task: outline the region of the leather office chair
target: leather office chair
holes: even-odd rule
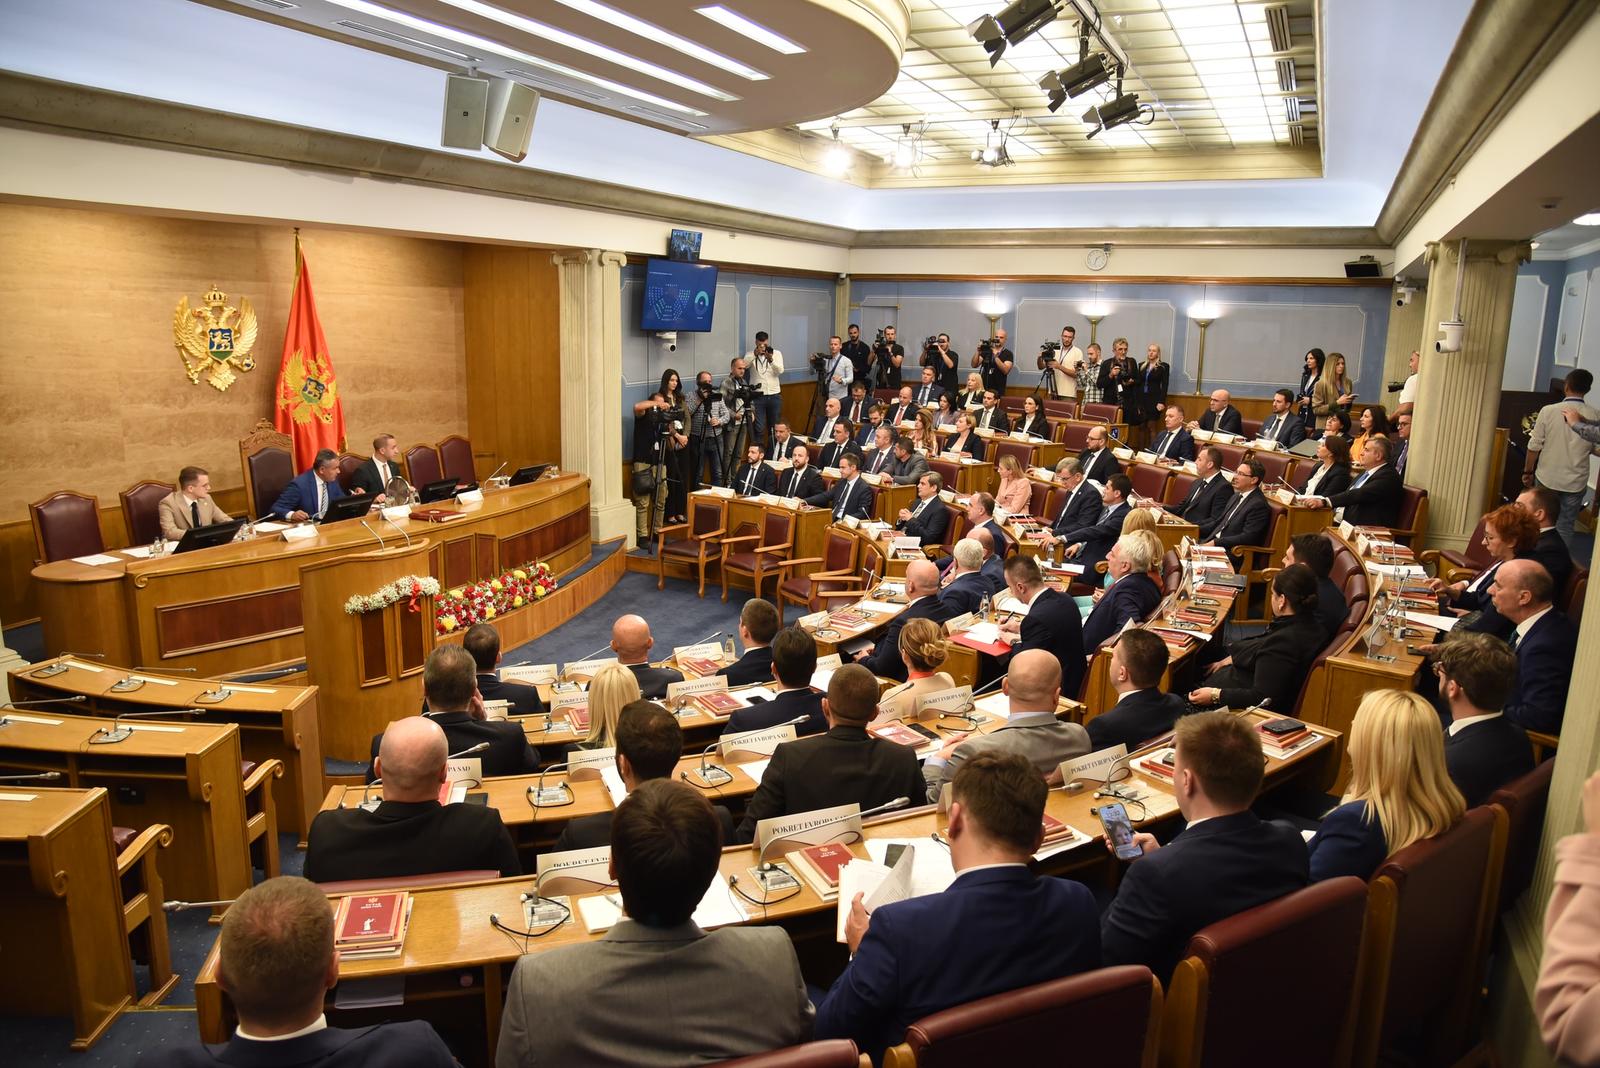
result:
[[[419,489],[431,483],[444,479],[443,469],[437,452],[434,447],[425,443],[419,443],[404,450],[402,457],[408,483]]]
[[[1079,409],[1077,400],[1073,398],[1056,400],[1048,399],[1043,402],[1044,411],[1047,417],[1052,419],[1069,420],[1079,419]]]
[[[710,1068],[871,1068],[870,1057],[859,1053],[854,1042],[846,1039],[816,1041],[728,1061],[717,1062]]]
[[[148,967],[148,991],[139,1001],[140,1006],[152,1006],[161,1003],[180,978],[173,970],[164,901],[164,885],[159,872],[158,852],[173,842],[173,829],[166,824],[154,824],[139,831],[124,827],[112,827],[112,836],[122,897],[123,932],[130,945],[132,958]]]
[[[270,421],[261,419],[239,444],[247,510],[251,518],[260,519],[269,515],[273,505],[295,475],[291,439],[275,429]]]
[[[1180,504],[1186,499],[1195,482],[1198,480],[1197,476],[1178,471],[1171,474],[1164,491],[1161,503],[1168,506]]]
[[[780,626],[783,621],[783,605],[789,603],[805,606],[806,613],[819,611],[823,606],[815,602],[814,593],[821,592],[825,579],[848,578],[855,576],[857,549],[860,540],[854,531],[845,526],[831,525],[824,533],[823,555],[819,557],[803,557],[780,562],[776,597]]]
[[[1485,539],[1487,514],[1477,522],[1467,545],[1463,551],[1447,549],[1427,549],[1417,554],[1418,562],[1424,565],[1436,564],[1436,576],[1448,583],[1475,576],[1490,566],[1493,562],[1486,548]]]
[[[1045,516],[1048,505],[1054,486],[1050,483],[1034,480],[1031,485],[1029,508],[1030,514],[1041,517]]]
[[[959,463],[930,456],[928,460],[928,465],[931,472],[938,473],[943,481],[943,490],[955,491],[961,468]]]
[[[1105,968],[988,997],[924,1017],[909,1026],[904,1042],[885,1051],[884,1068],[939,1068],[994,1063],[1025,1063],[1039,1060],[1046,1051],[1059,1049],[1069,1035],[1073,1062],[1101,1068],[1154,1068],[1163,995],[1160,983],[1145,967],[1136,965]]]
[[[1485,803],[1500,808],[1507,816],[1507,830],[1504,869],[1499,891],[1499,911],[1503,913],[1513,906],[1530,885],[1537,859],[1554,764],[1554,760],[1545,760],[1537,765],[1532,771],[1495,791]]]
[[[370,457],[348,452],[340,455],[338,462],[339,466],[337,481],[343,491],[348,494],[352,491],[353,480],[355,475],[364,464],[370,461]]]
[[[1259,435],[1265,420],[1246,418],[1241,416],[1241,424],[1243,436],[1250,439],[1255,439]]]
[[[1220,452],[1223,458],[1222,469],[1225,474],[1231,475],[1244,460],[1246,455],[1250,450],[1241,445],[1234,445],[1219,443],[1213,443]]]
[[[699,596],[703,599],[708,565],[716,562],[721,538],[726,532],[726,504],[721,498],[691,497],[689,517],[686,522],[657,528],[658,541],[656,557],[658,578],[658,590],[664,588],[665,563],[670,556],[675,562],[694,564],[699,574]]]
[[[1081,405],[1080,416],[1084,421],[1112,424],[1121,422],[1121,411],[1117,405],[1101,403],[1087,403]]]
[[[1164,596],[1177,592],[1182,583],[1183,573],[1182,561],[1178,554],[1175,550],[1167,550],[1162,559],[1162,591]]]
[[[28,506],[39,563],[102,553],[106,548],[99,524],[98,498],[70,491],[59,491]]]
[[[1087,446],[1088,434],[1097,424],[1091,421],[1082,420],[1063,423],[1059,440],[1071,454],[1076,455],[1082,452]]]
[[[160,534],[159,503],[172,493],[175,487],[170,484],[153,480],[147,480],[136,483],[118,494],[128,535],[128,544],[134,546],[148,545]]]
[[[1564,588],[1559,594],[1558,606],[1576,626],[1580,625],[1584,606],[1589,569],[1581,564],[1576,564]]]
[[[1162,501],[1171,474],[1168,470],[1143,463],[1129,464],[1129,475],[1135,493],[1142,497],[1157,501]]]
[[[997,403],[1013,423],[1020,417],[1023,412],[1024,397],[1003,394],[997,398]]]
[[[1428,505],[1428,497],[1427,490],[1407,485],[1403,487],[1403,498],[1396,525],[1392,531],[1395,541],[1408,545],[1425,534],[1427,525]]]
[[[722,541],[720,566],[723,603],[728,600],[728,580],[730,572],[751,577],[754,597],[760,597],[766,576],[780,574],[779,565],[793,548],[794,538],[795,514],[787,509],[772,508],[767,510],[758,534],[727,538]]]
[[[941,545],[944,551],[942,555],[950,555],[956,542],[962,539],[970,531],[971,525],[966,510],[952,503],[944,503],[949,515],[945,542]]]
[[[477,480],[470,441],[461,435],[450,435],[438,442],[437,452],[442,470],[442,477],[454,478],[460,484],[470,483]]]
[[[1342,877],[1321,882],[1205,927],[1192,937],[1168,984],[1160,1035],[1162,1068],[1201,1068],[1205,1065],[1294,1064],[1298,1068],[1343,1068],[1348,1064],[1353,1043],[1362,934],[1366,916],[1367,884],[1357,877]],[[1295,1010],[1281,1013],[1263,1005],[1263,991],[1294,990]]]
[[[1407,1058],[1429,1064],[1453,1064],[1477,1043],[1477,1010],[1503,865],[1507,818],[1501,809],[1484,806],[1469,810],[1454,828],[1435,838],[1415,843],[1388,857],[1369,882],[1368,915],[1364,941],[1360,1015],[1353,1063],[1362,1067],[1376,1065],[1384,1052],[1399,1048]]]
[[[1025,473],[1032,464],[1033,448],[1027,444],[1020,442],[1001,439],[996,439],[992,444],[986,458],[997,467],[1002,456],[1013,455]]]
[[[1298,458],[1290,454],[1265,450],[1252,450],[1251,457],[1262,464],[1265,472],[1264,487],[1270,487],[1282,481],[1292,483]]]

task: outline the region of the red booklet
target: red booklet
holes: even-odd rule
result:
[[[950,641],[981,652],[996,656],[1000,656],[1009,652],[1011,648],[1009,643],[1002,641],[991,643],[985,643],[972,638],[965,631],[951,636]]]
[[[914,748],[918,748],[928,744],[932,739],[901,722],[893,721],[881,724],[875,724],[868,727],[869,733],[881,739]]]
[[[814,869],[817,875],[830,887],[838,888],[841,868],[855,858],[848,846],[836,843],[807,846],[791,855],[801,858]]]
[[[354,945],[395,940],[398,935],[408,893],[400,891],[367,895],[352,895],[341,899],[336,917],[336,945]]]
[[[574,731],[588,731],[590,723],[588,704],[566,706],[564,710]]]
[[[1043,816],[1042,825],[1044,832],[1043,843],[1049,843],[1061,840],[1072,836],[1073,832],[1071,827],[1046,812]]]
[[[703,657],[687,657],[679,659],[678,667],[690,671],[700,677],[716,675],[722,666],[717,660]]]
[[[726,691],[712,691],[695,695],[694,701],[712,715],[721,716],[728,716],[743,706],[735,696]]]

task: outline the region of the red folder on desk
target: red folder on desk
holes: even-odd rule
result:
[[[1011,645],[1003,641],[999,641],[992,643],[986,643],[970,637],[968,633],[953,634],[949,640],[975,650],[981,653],[986,653],[993,656],[1003,656],[1011,652]]]

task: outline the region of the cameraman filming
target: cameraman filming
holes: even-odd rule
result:
[[[728,413],[728,432],[723,443],[725,460],[724,467],[730,474],[735,470],[747,444],[755,440],[753,426],[756,399],[755,388],[746,375],[747,365],[742,357],[734,357],[730,362],[730,371],[721,384],[722,400]],[[718,485],[722,484],[719,474]]]
[[[959,354],[949,349],[950,340],[948,334],[941,333],[925,341],[920,365],[934,367],[937,379],[946,392],[954,394],[957,388],[957,370]]]
[[[668,471],[668,456],[675,433],[671,405],[659,391],[634,405],[632,472],[632,485],[636,514],[636,544],[647,552],[652,551],[651,540],[653,533],[663,525],[669,484]]]
[[[859,325],[852,323],[847,328],[848,337],[841,350],[852,363],[854,380],[859,382],[870,383],[869,369],[870,349],[861,339]]]
[[[1007,332],[1002,326],[995,330],[993,337],[980,342],[977,352],[973,358],[971,366],[979,368],[984,388],[994,392],[997,397],[1004,396],[1008,376],[1014,366],[1015,356],[1006,346]]]
[[[755,407],[757,417],[756,434],[764,442],[771,436],[773,428],[782,420],[781,374],[784,370],[783,355],[770,345],[768,332],[760,331],[755,334],[755,346],[745,357],[753,386],[760,388]]]
[[[1094,389],[1093,403],[1099,403],[1098,365],[1085,377],[1079,371],[1084,363],[1084,353],[1075,344],[1076,330],[1071,326],[1063,326],[1059,343],[1047,343],[1041,347],[1037,367],[1048,376],[1044,380],[1051,397],[1055,399],[1071,398],[1081,387]]]
[[[902,368],[904,356],[904,348],[896,343],[896,328],[892,325],[880,329],[869,357],[869,366],[873,371],[878,388],[888,388],[899,389],[902,384]]]
[[[694,390],[688,397],[686,408],[689,418],[689,454],[692,459],[690,492],[701,487],[706,460],[710,460],[713,485],[723,485],[722,448],[724,433],[730,422],[730,416],[722,398],[715,390],[710,372],[700,371],[697,376]]]

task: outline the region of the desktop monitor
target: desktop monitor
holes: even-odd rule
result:
[[[174,554],[187,552],[203,548],[226,544],[233,540],[244,523],[244,519],[235,519],[193,528],[186,530],[173,550]]]

